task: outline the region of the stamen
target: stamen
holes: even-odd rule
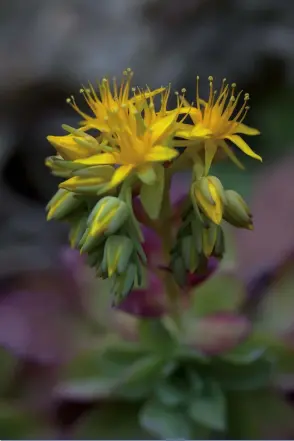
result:
[[[199,81],[200,77],[198,75],[196,78],[196,105],[199,110],[200,110],[200,105],[199,90]]]

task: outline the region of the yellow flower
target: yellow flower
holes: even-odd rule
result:
[[[90,166],[105,165],[116,165],[117,167],[110,181],[108,188],[112,188],[118,185],[129,175],[135,170],[140,179],[144,182],[150,184],[156,181],[157,177],[153,167],[153,163],[169,161],[176,157],[179,153],[174,149],[167,146],[167,141],[175,131],[178,114],[177,110],[164,116],[159,113],[155,114],[152,109],[152,102],[150,112],[146,112],[144,117],[138,112],[134,106],[129,108],[123,107],[122,112],[110,112],[108,122],[110,127],[116,126],[116,130],[108,139],[109,143],[112,147],[112,151],[102,153],[83,159],[78,159],[74,162],[81,164]]]
[[[213,78],[209,76],[209,98],[207,103],[199,98],[199,77],[197,77],[196,107],[184,107],[181,112],[188,112],[194,124],[180,124],[176,135],[187,140],[189,143],[181,142],[176,145],[189,145],[190,143],[195,145],[195,141],[204,142],[205,152],[206,174],[209,169],[218,147],[223,148],[227,155],[236,163],[240,166],[241,165],[225,141],[227,140],[231,142],[247,155],[262,161],[262,158],[254,152],[249,146],[238,134],[251,135],[257,135],[261,133],[256,129],[246,126],[243,122],[249,108],[247,105],[249,98],[249,94],[244,94],[244,103],[237,112],[237,105],[242,94],[242,91],[235,95],[236,84],[228,85],[224,78],[219,94],[213,87]],[[189,104],[183,97],[184,106],[189,106]],[[199,143],[198,148],[202,148]]]
[[[92,116],[89,115],[82,111],[77,105],[73,96],[68,99],[68,103],[72,106],[74,110],[80,114],[84,119],[81,123],[85,130],[90,129],[96,129],[102,132],[110,132],[112,128],[107,122],[109,117],[109,113],[116,112],[122,113],[122,109],[126,106],[133,105],[139,110],[141,110],[147,98],[154,96],[164,91],[164,86],[153,91],[150,90],[144,91],[138,88],[131,88],[131,81],[134,73],[129,68],[123,72],[123,78],[119,87],[118,86],[115,78],[113,79],[112,88],[108,78],[103,78],[102,81],[98,82],[98,91],[96,92],[93,86],[89,83],[89,88],[84,88],[80,90],[88,106],[92,112]],[[132,91],[133,96],[129,96]]]

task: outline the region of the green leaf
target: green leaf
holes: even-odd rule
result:
[[[294,411],[292,406],[288,405],[284,398],[271,390],[269,389],[247,392],[231,392],[227,394],[228,408],[228,439],[248,440],[267,439],[291,439],[293,435],[293,427]]]
[[[257,360],[248,365],[242,364],[235,364],[219,359],[214,359],[211,364],[210,369],[210,373],[221,385],[225,390],[254,390],[269,385],[273,374],[273,363],[264,357]]]
[[[170,375],[159,383],[155,390],[155,394],[159,401],[166,406],[171,407],[178,407],[181,405],[186,404],[189,398],[189,394],[191,393],[191,389],[189,384],[187,380],[186,371],[183,366],[178,366]]]
[[[125,440],[154,439],[139,425],[138,415],[139,407],[136,403],[119,402],[114,403],[104,403],[103,405],[89,413],[83,418],[80,419],[74,432],[74,439],[80,439],[113,440],[117,439]]]
[[[143,347],[152,351],[160,354],[165,357],[166,356],[170,356],[174,351],[177,345],[176,341],[171,335],[160,319],[142,319],[139,323],[139,335],[140,341]]]
[[[121,385],[116,391],[116,396],[132,399],[136,399],[146,397],[152,393],[160,378],[164,376],[165,361],[161,358],[156,356],[150,355],[140,359],[134,363],[121,373],[120,381]]]
[[[166,406],[172,407],[176,407],[184,403],[187,399],[187,393],[178,386],[169,382],[166,381],[159,384],[156,388],[155,392],[156,396],[160,402]]]
[[[193,399],[189,405],[189,409],[188,411],[190,416],[194,421],[210,428],[217,431],[225,431],[226,427],[226,400],[221,388],[216,382],[210,382],[205,385],[205,389],[201,395],[195,395]]]
[[[205,316],[211,314],[221,312],[236,312],[245,298],[245,289],[241,281],[233,274],[222,272],[217,272],[204,283],[198,287],[196,287],[191,291],[192,299],[193,312],[199,317]]]
[[[166,406],[157,400],[154,399],[149,401],[144,405],[139,414],[140,425],[153,436],[158,437],[161,439],[191,439],[193,426],[191,421],[185,412],[178,409],[174,409]]]
[[[37,418],[28,412],[15,406],[12,406],[5,403],[0,403],[0,428],[1,438],[7,439],[43,439],[47,436],[45,432],[47,428],[43,426],[45,425],[40,420],[40,418]]]
[[[165,179],[164,178],[164,166],[158,164],[153,166],[156,173],[156,180],[153,184],[143,183],[142,184],[140,192],[140,196],[141,202],[146,212],[151,219],[157,219],[159,215],[161,209],[162,201],[164,190]]]
[[[253,332],[246,338],[246,340],[240,343],[233,349],[224,355],[221,356],[221,358],[231,363],[238,364],[249,364],[255,361],[264,356],[267,350],[267,344],[262,344],[259,337],[260,336]]]

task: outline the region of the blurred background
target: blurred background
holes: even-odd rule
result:
[[[127,67],[134,69],[136,85],[156,87],[172,82],[175,91],[185,86],[192,101],[195,88],[195,76],[200,74],[202,93],[207,94],[207,77],[212,74],[218,82],[224,77],[251,94],[251,109],[246,123],[261,130],[262,136],[251,140],[251,147],[264,158],[264,164],[245,159],[246,171],[241,172],[228,162],[215,166],[215,172],[228,188],[234,188],[250,201],[254,216],[255,232],[234,233],[233,240],[236,251],[234,263],[235,271],[247,287],[249,298],[258,298],[280,268],[291,264],[294,251],[294,144],[293,135],[294,111],[294,3],[286,0],[163,0],[1,0],[0,5],[0,199],[0,288],[0,343],[2,347],[0,365],[0,432],[3,439],[63,437],[98,438],[99,424],[74,431],[76,421],[93,406],[93,400],[81,401],[79,397],[55,392],[61,372],[83,344],[91,325],[92,293],[98,289],[76,255],[67,249],[67,229],[56,222],[46,223],[44,207],[56,190],[57,181],[44,166],[44,158],[52,154],[52,149],[45,136],[62,134],[61,124],[76,125],[79,119],[66,103],[66,98],[79,90],[81,84],[107,75],[118,76]],[[294,300],[289,306],[294,316]],[[294,296],[294,289],[286,292]]]

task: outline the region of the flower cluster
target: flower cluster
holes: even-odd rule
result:
[[[48,219],[67,221],[70,225],[70,245],[88,255],[88,264],[95,268],[98,276],[112,280],[115,303],[119,302],[131,291],[144,286],[144,276],[148,263],[143,244],[142,224],[154,230],[161,239],[166,271],[171,273],[179,286],[184,286],[188,275],[194,274],[206,267],[210,258],[221,258],[224,252],[224,236],[221,225],[223,219],[236,227],[252,229],[252,217],[248,207],[239,194],[232,190],[225,190],[217,177],[210,175],[211,164],[219,157],[219,150],[242,167],[228,142],[233,144],[246,154],[256,159],[262,160],[239,135],[257,135],[259,131],[242,124],[248,110],[249,95],[245,94],[241,105],[242,92],[236,94],[236,84],[228,85],[224,79],[219,93],[214,89],[213,78],[209,76],[209,97],[207,102],[199,97],[198,76],[195,103],[186,101],[184,88],[177,96],[175,108],[169,109],[171,86],[154,90],[131,87],[133,72],[127,68],[120,84],[104,77],[96,89],[91,85],[80,90],[89,109],[90,115],[78,106],[74,97],[68,99],[69,104],[83,118],[78,129],[63,125],[67,134],[63,136],[48,136],[48,140],[56,150],[57,155],[47,158],[46,163],[54,175],[64,178],[55,195],[48,204]],[[172,177],[182,170],[192,170],[192,181],[183,203],[177,209],[180,222],[174,223],[174,208],[170,202],[170,188]],[[141,215],[137,217],[135,201],[141,205]]]

